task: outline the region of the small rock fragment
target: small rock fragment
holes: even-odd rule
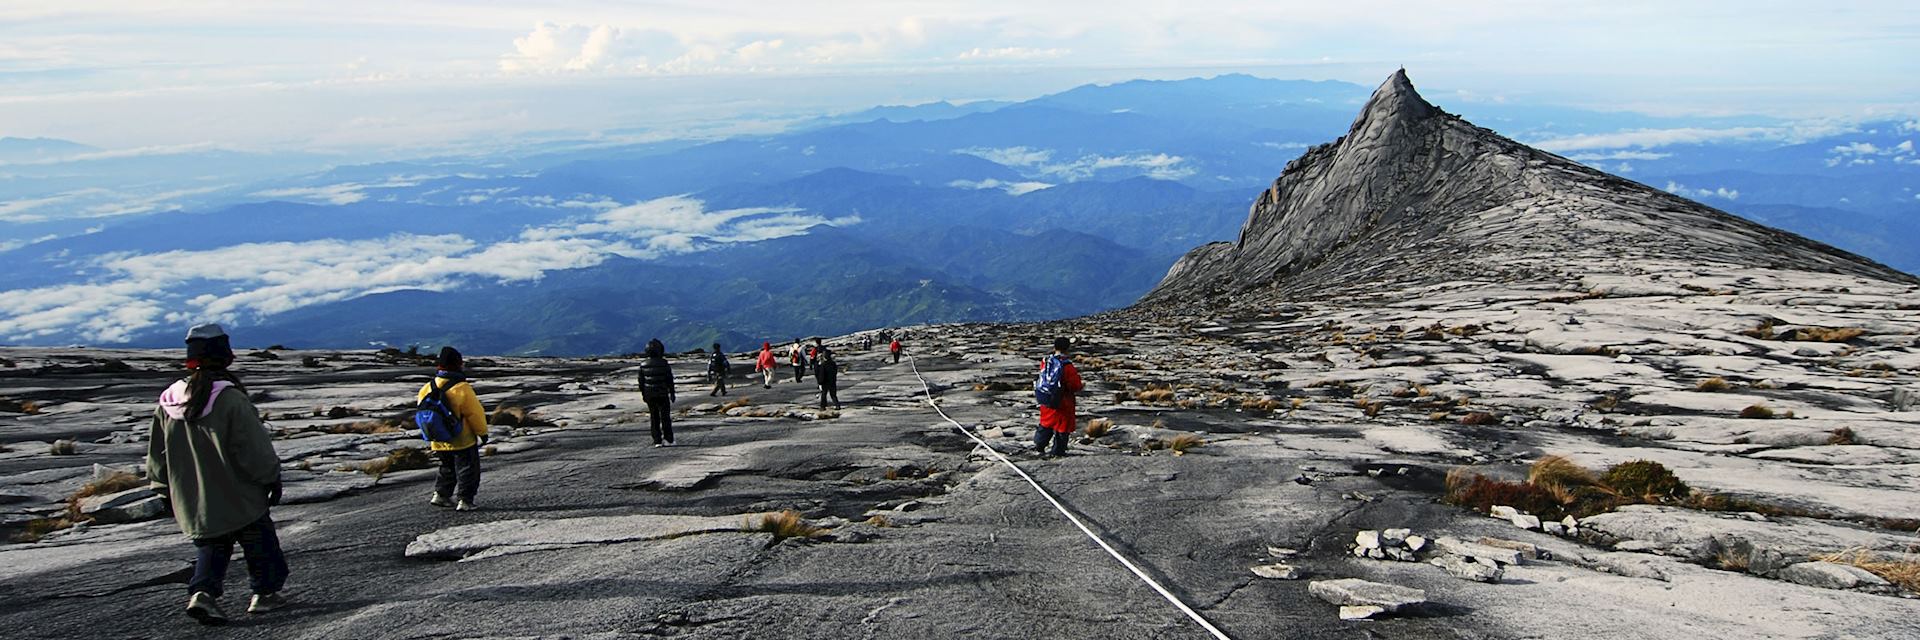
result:
[[[1530,530],[1537,530],[1541,528],[1542,524],[1540,519],[1536,516],[1528,514],[1515,514],[1508,519],[1514,526]]]
[[[1395,528],[1381,530],[1381,539],[1385,542],[1392,545],[1398,545],[1404,542],[1411,533],[1410,529],[1402,528]]]
[[[1499,505],[1495,505],[1490,508],[1489,512],[1492,517],[1503,519],[1510,519],[1519,513],[1517,509],[1509,506]]]
[[[1297,580],[1304,576],[1302,571],[1296,567],[1283,563],[1268,564],[1251,567],[1251,572],[1262,578],[1281,580]]]
[[[1559,522],[1548,521],[1541,523],[1541,529],[1545,532],[1552,535],[1565,537],[1567,534],[1567,529],[1565,525]]]
[[[1496,583],[1502,578],[1504,571],[1497,565],[1493,565],[1472,561],[1457,555],[1443,555],[1432,559],[1431,563],[1442,568],[1455,577],[1465,580],[1489,583]]]
[[[1364,530],[1357,533],[1355,539],[1355,543],[1357,547],[1367,549],[1376,549],[1381,547],[1381,532],[1376,530]]]
[[[1356,606],[1344,605],[1339,607],[1339,617],[1343,620],[1356,620],[1369,619],[1376,615],[1386,613],[1386,609],[1378,606]]]
[[[1518,552],[1524,559],[1541,559],[1542,553],[1534,544],[1483,536],[1477,540],[1478,544],[1504,549],[1508,549]]]
[[[1879,586],[1888,584],[1886,580],[1861,568],[1845,564],[1817,561],[1794,564],[1778,571],[1779,579],[1798,584],[1829,589],[1849,589],[1862,586]]]
[[[1368,613],[1368,617],[1379,614],[1395,612],[1405,607],[1426,603],[1426,593],[1421,590],[1351,578],[1311,582],[1308,589],[1310,594],[1328,603],[1343,607],[1359,607],[1376,608],[1380,610]]]
[[[1405,544],[1408,549],[1413,552],[1419,552],[1426,548],[1428,541],[1425,537],[1417,535],[1408,535],[1405,540]]]

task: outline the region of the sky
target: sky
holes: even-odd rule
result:
[[[546,139],[649,139],[752,131],[823,113],[938,100],[1023,99],[1085,83],[1245,72],[1268,77],[1347,80],[1371,86],[1397,66],[1406,66],[1423,88],[1441,87],[1456,99],[1513,100],[1669,114],[1742,114],[1853,119],[1920,113],[1920,4],[1906,0],[1824,3],[1761,1],[1659,1],[1236,2],[855,0],[831,2],[449,2],[442,0],[182,1],[0,0],[0,136],[64,138],[112,150],[207,145],[233,149],[403,154],[484,149]]]

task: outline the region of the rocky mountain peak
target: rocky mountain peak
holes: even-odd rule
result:
[[[1581,274],[1633,272],[1642,260],[1710,260],[1733,265],[1772,266],[1909,281],[1913,278],[1844,251],[1739,218],[1515,142],[1439,109],[1421,97],[1402,68],[1380,85],[1341,139],[1312,148],[1287,165],[1277,180],[1254,201],[1237,242],[1211,244],[1194,250],[1177,262],[1146,302],[1218,301],[1260,291],[1294,297],[1362,281],[1383,285],[1419,285],[1471,277],[1577,288]]]

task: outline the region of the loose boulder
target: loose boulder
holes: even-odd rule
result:
[[[1426,603],[1426,594],[1422,590],[1350,578],[1344,579],[1310,582],[1309,587],[1310,594],[1328,603],[1340,606],[1343,619],[1362,619],[1381,614],[1398,612],[1404,608]]]

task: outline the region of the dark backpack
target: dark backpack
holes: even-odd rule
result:
[[[1062,379],[1066,360],[1058,356],[1049,356],[1046,360],[1035,386],[1036,401],[1038,405],[1050,408],[1060,408],[1064,395],[1062,388]]]
[[[730,373],[730,363],[726,355],[723,353],[716,352],[709,362],[709,373],[724,376]]]
[[[449,379],[446,385],[433,384],[427,396],[420,400],[414,416],[414,421],[421,433],[421,437],[428,442],[450,443],[458,439],[463,433],[464,428],[458,416],[447,403],[445,395],[446,387],[457,383]]]

